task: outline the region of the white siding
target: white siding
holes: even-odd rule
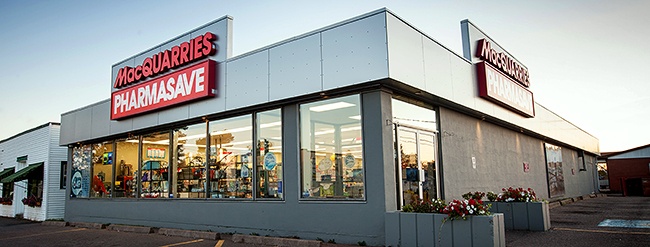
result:
[[[65,195],[64,191],[59,190],[60,161],[67,160],[66,147],[58,147],[58,142],[60,130],[60,125],[50,123],[38,127],[4,140],[0,141],[0,170],[8,168],[15,167],[16,172],[26,167],[31,164],[44,162],[44,170],[43,203],[41,207],[30,208],[24,205],[21,201],[26,195],[27,180],[15,182],[12,210],[1,210],[2,216],[13,217],[17,214],[24,213],[24,218],[37,221],[42,221],[48,219],[63,218],[63,210]],[[27,154],[27,161],[23,163],[16,162],[17,157],[25,156]],[[48,209],[48,203],[55,207]]]
[[[65,189],[60,189],[61,161],[67,161],[67,147],[58,145],[59,142],[60,126],[56,125],[51,125],[49,139],[49,163],[45,166],[44,175],[45,179],[44,184],[44,196],[43,206],[46,210],[45,219],[63,219],[64,215],[65,199]]]

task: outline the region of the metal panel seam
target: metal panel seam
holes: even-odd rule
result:
[[[389,46],[390,46],[388,38],[388,14],[387,16],[385,11],[384,13],[384,29],[385,37],[384,35],[385,41],[386,57],[386,61],[387,77],[390,78],[391,78],[390,62],[390,51]]]
[[[323,44],[322,35],[323,31],[322,31],[317,35],[319,35],[320,59],[320,91],[322,92],[324,89],[324,79],[323,60]]]

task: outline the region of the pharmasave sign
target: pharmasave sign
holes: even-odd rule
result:
[[[216,83],[215,79],[216,69],[216,62],[205,58],[217,52],[214,42],[217,36],[210,32],[206,33],[174,46],[144,59],[142,63],[134,67],[126,66],[120,68],[113,84],[114,91],[111,95],[111,119],[116,120],[140,114],[191,101],[215,96]]]
[[[516,112],[527,117],[534,117],[534,100],[532,92],[527,89],[530,85],[528,70],[514,59],[504,52],[499,52],[492,48],[490,42],[486,39],[482,39],[477,42],[476,56],[484,61],[476,63],[478,75],[479,96]]]

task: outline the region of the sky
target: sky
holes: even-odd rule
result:
[[[641,0],[611,1],[601,0],[493,1],[383,1],[379,0],[287,1],[16,1],[0,0],[0,141],[47,122],[59,122],[61,114],[110,98],[111,66],[116,63],[211,21],[228,15],[233,17],[233,56],[238,55],[357,16],[385,7],[456,53],[462,55],[460,20],[469,19],[526,66],[530,73],[531,89],[537,102],[600,140],[600,152],[619,151],[650,144],[650,132],[647,127],[650,120],[650,82],[645,74],[650,53],[647,43],[650,39],[649,21],[650,1]]]

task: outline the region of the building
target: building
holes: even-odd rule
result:
[[[371,245],[384,244],[384,215],[415,199],[456,198],[470,190],[497,191],[504,187],[531,187],[544,199],[557,199],[593,193],[597,188],[595,163],[599,148],[597,139],[535,102],[529,89],[528,69],[469,21],[461,22],[465,47],[464,57],[454,53],[388,10],[381,9],[237,56],[231,57],[232,18],[227,16],[190,31],[114,65],[110,99],[61,114],[62,132],[60,144],[69,147],[71,184],[66,204],[66,220],[171,227],[276,236],[298,236],[305,239],[334,239],[339,243],[365,242]],[[484,50],[484,63],[477,49]]]
[[[604,153],[599,158],[600,161],[606,163],[608,178],[609,176],[609,188],[611,193],[621,193],[628,196],[650,196],[650,144],[618,152],[612,152]]]
[[[66,193],[65,172],[67,165],[67,148],[59,146],[60,123],[47,123],[0,141],[0,179],[2,200],[0,204],[0,216],[9,217],[17,217],[37,221],[42,221],[50,219],[63,219]]]

